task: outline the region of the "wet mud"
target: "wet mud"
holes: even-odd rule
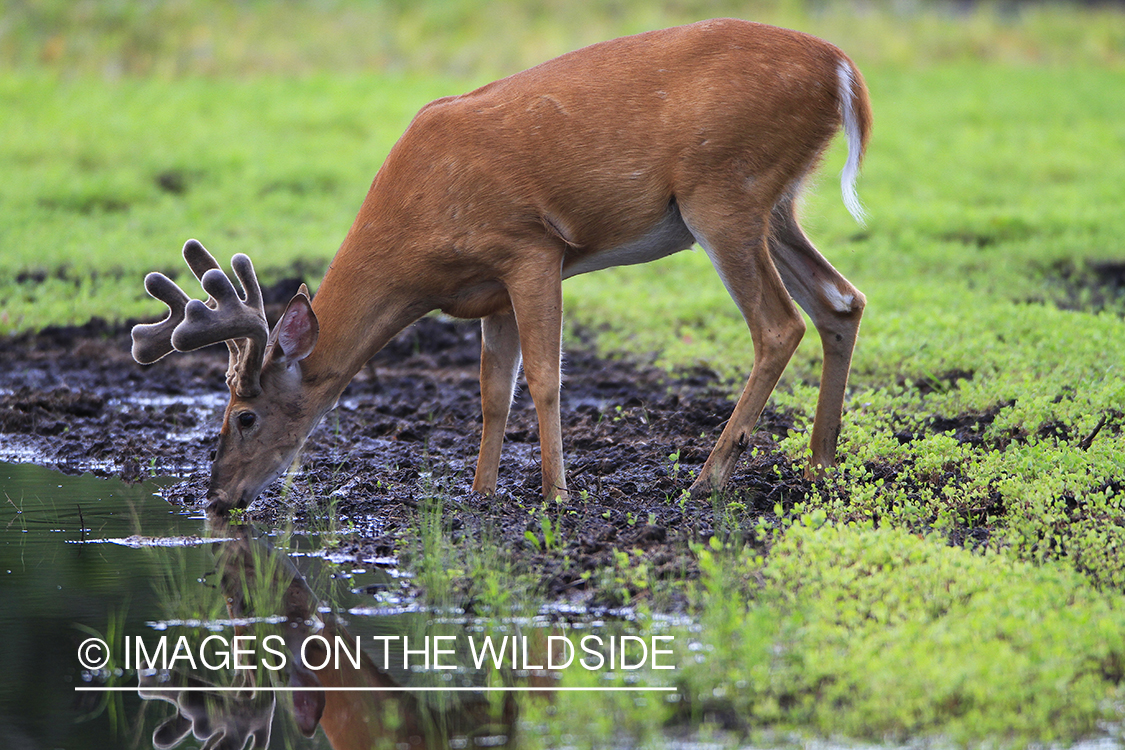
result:
[[[547,595],[572,599],[605,595],[585,591],[589,572],[613,568],[616,553],[643,554],[655,577],[681,578],[695,575],[688,543],[740,531],[724,527],[723,509],[684,496],[734,406],[730,387],[704,368],[671,375],[641,362],[598,357],[587,340],[567,346],[561,413],[571,502],[566,506],[544,505],[541,497],[537,422],[531,400],[521,382],[508,423],[497,494],[489,498],[471,491],[481,425],[478,376],[480,343],[479,323],[430,317],[411,326],[367,364],[305,445],[299,469],[267,491],[251,508],[251,519],[263,523],[324,524],[329,515],[349,531],[342,544],[359,558],[395,554],[417,529],[420,509],[438,502],[445,529],[454,539],[499,544],[540,574]],[[211,457],[226,398],[224,346],[172,356],[146,368],[133,363],[129,351],[128,327],[93,321],[86,325],[0,340],[0,460],[32,461],[73,473],[85,471],[132,480],[154,475],[182,478],[164,492],[169,502],[202,508]],[[794,425],[787,415],[768,410],[750,447],[731,480],[727,501],[739,499],[744,517],[766,514],[808,491],[807,482],[776,449],[776,440]],[[544,533],[543,516],[551,520],[549,537]]]
[[[416,547],[423,516],[436,513],[453,542],[496,545],[520,568],[536,572],[550,597],[581,600],[641,594],[632,582],[616,589],[597,585],[598,576],[640,556],[656,579],[683,580],[697,573],[689,544],[713,537],[758,545],[752,530],[763,517],[772,525],[777,504],[787,509],[812,489],[799,468],[777,450],[777,440],[803,423],[768,407],[720,502],[692,501],[684,495],[733,409],[736,386],[701,368],[669,374],[643,361],[597,356],[588,332],[572,331],[565,355],[561,408],[570,502],[564,506],[541,500],[537,419],[521,381],[507,426],[497,494],[488,498],[471,490],[481,426],[478,374],[481,331],[477,322],[428,317],[405,330],[358,373],[335,408],[309,437],[297,468],[252,504],[248,520],[265,525],[341,529],[339,555],[361,559],[398,557]],[[72,473],[88,472],[133,481],[156,475],[181,480],[163,490],[170,503],[203,509],[211,458],[227,397],[225,346],[171,356],[144,368],[130,358],[129,326],[94,320],[81,327],[55,328],[0,340],[0,461],[30,462]],[[1001,402],[980,413],[937,415],[894,433],[903,444],[940,431],[970,446],[1001,450],[1030,436],[1018,429],[998,433],[988,428],[1011,402]],[[992,527],[1006,512],[996,491],[970,513],[977,525],[948,530],[952,544],[988,545]],[[1040,426],[1039,436],[1071,441],[1085,449],[1101,433],[1119,433],[1125,420],[1120,411],[1109,411],[1092,431],[1081,435],[1055,421]],[[977,375],[969,370],[900,380],[923,394],[954,389]],[[300,280],[290,279],[266,290],[268,315],[278,316]],[[933,493],[966,480],[952,465],[925,480]],[[897,483],[902,466],[886,463],[866,466],[872,476]]]

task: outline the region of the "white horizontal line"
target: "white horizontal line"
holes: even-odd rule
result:
[[[77,686],[73,689],[77,692],[131,692],[135,691],[150,692],[280,692],[314,691],[337,692],[676,692],[676,687],[537,687],[523,686],[501,687],[345,687],[294,687],[284,686],[244,687],[170,686]]]

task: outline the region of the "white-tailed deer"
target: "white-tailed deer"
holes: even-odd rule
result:
[[[865,300],[816,250],[799,227],[793,208],[799,190],[838,130],[844,129],[849,154],[842,175],[843,201],[857,220],[861,213],[854,186],[872,122],[868,94],[857,68],[838,48],[806,34],[737,20],[715,20],[609,41],[567,54],[464,95],[436,100],[420,111],[377,173],[359,212],[312,301],[305,290],[295,296],[272,333],[267,330],[252,266],[243,254],[232,263],[244,290],[244,300],[200,244],[188,241],[183,255],[212,299],[193,302],[165,276],[149,274],[145,288],[172,308],[165,322],[134,328],[134,357],[147,364],[170,352],[226,340],[231,350],[229,399],[207,496],[214,511],[245,506],[289,467],[306,437],[369,358],[411,322],[435,308],[457,317],[482,317],[481,389],[483,424],[474,490],[495,491],[503,436],[520,360],[538,416],[544,496],[566,496],[559,409],[562,279],[607,267],[651,261],[700,244],[748,323],[753,344],[753,365],[745,390],[691,490],[698,498],[723,487],[806,327],[793,300],[809,314],[822,339],[824,356],[820,393],[811,439],[811,469],[833,465],[850,362]]]

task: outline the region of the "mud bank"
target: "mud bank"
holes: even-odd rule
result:
[[[531,400],[521,386],[509,419],[497,495],[487,498],[470,490],[481,425],[478,378],[480,335],[477,323],[426,318],[407,329],[357,375],[334,412],[313,432],[286,487],[279,482],[252,505],[250,518],[263,523],[320,523],[328,513],[349,528],[344,547],[358,556],[392,554],[417,527],[419,504],[441,497],[443,522],[454,538],[488,536],[540,571],[549,595],[582,598],[583,573],[612,563],[614,551],[642,552],[657,576],[681,577],[695,573],[686,542],[710,538],[720,523],[710,502],[693,502],[682,497],[734,406],[713,372],[698,370],[673,376],[636,362],[597,357],[587,345],[571,346],[566,354],[562,407],[564,442],[572,500],[568,508],[542,506],[537,425]],[[153,475],[181,477],[165,494],[171,503],[202,507],[213,446],[226,399],[224,347],[169,357],[147,368],[132,362],[127,329],[94,321],[80,328],[55,329],[0,341],[0,460],[35,462],[73,473],[86,471],[131,480]],[[769,411],[729,486],[750,513],[772,513],[775,504],[807,490],[804,481],[776,450],[774,440],[792,426],[784,415]],[[552,519],[554,550],[549,553],[527,537],[528,530],[546,547],[542,524],[544,512]]]

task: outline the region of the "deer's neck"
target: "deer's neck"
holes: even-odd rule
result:
[[[324,412],[332,408],[347,385],[368,360],[402,330],[434,307],[411,284],[411,271],[402,267],[399,254],[371,252],[357,245],[345,243],[335,257],[311,304],[319,324],[319,341],[301,367],[304,380],[316,394]]]

